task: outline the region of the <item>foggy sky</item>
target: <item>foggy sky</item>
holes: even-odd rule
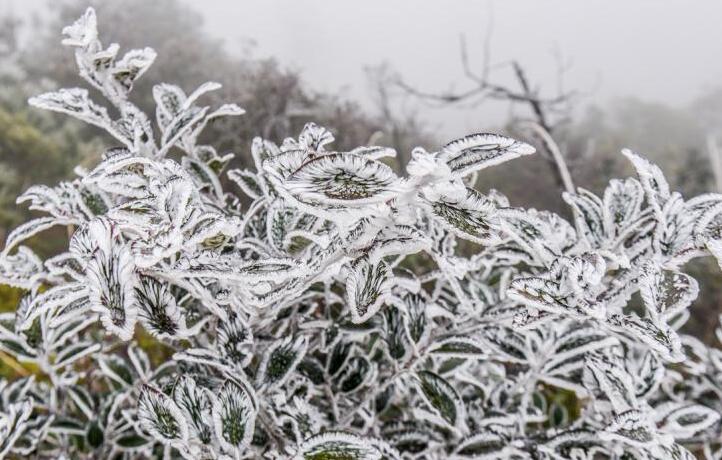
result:
[[[519,60],[531,78],[553,93],[556,89],[557,64],[553,50],[557,50],[573,64],[565,78],[565,87],[590,93],[583,101],[603,105],[614,97],[629,96],[676,105],[686,104],[704,89],[722,85],[722,2],[713,0],[505,0],[475,1],[441,0],[182,0],[203,14],[208,33],[223,40],[229,50],[240,54],[250,49],[256,57],[274,56],[284,65],[301,71],[304,81],[312,88],[346,95],[369,107],[370,95],[364,68],[386,62],[420,88],[436,91],[451,88],[466,89],[459,57],[459,40],[462,33],[467,39],[472,63],[481,66],[484,39],[492,22],[491,44],[492,62]],[[422,117],[449,137],[502,123],[507,106],[494,105],[483,109],[450,111],[421,107]],[[18,12],[41,11],[48,6],[44,0],[0,0],[0,8],[9,4]]]

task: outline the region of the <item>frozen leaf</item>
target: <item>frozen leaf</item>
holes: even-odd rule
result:
[[[68,305],[72,305],[76,300],[82,299],[88,296],[88,288],[81,283],[66,283],[66,284],[55,286],[36,296],[32,297],[26,308],[19,309],[17,312],[17,321],[16,325],[18,329],[23,330],[30,328],[35,320],[48,312],[54,313],[61,308]],[[85,307],[77,313],[81,314],[85,312]]]
[[[244,451],[248,446],[252,438],[256,419],[256,410],[252,396],[247,393],[247,389],[229,380],[223,384],[218,393],[213,395],[212,414],[213,425],[215,434],[224,450],[231,453],[239,453]]]
[[[19,244],[35,235],[52,227],[58,225],[67,225],[71,223],[71,221],[65,221],[57,219],[53,217],[43,217],[31,220],[17,227],[8,235],[3,251],[4,255],[8,253]]]
[[[303,202],[327,205],[338,205],[357,206],[366,204],[384,202],[394,197],[400,190],[400,180],[387,165],[376,161],[352,154],[339,154],[322,155],[303,164],[287,178],[283,185],[293,197]]]
[[[564,193],[563,198],[573,208],[576,225],[580,232],[587,240],[593,248],[597,248],[601,246],[605,237],[605,224],[604,205],[600,199],[589,191],[579,188],[576,194]]]
[[[624,234],[626,228],[636,220],[640,216],[644,195],[641,185],[637,180],[630,178],[624,181],[618,180],[611,180],[609,185],[606,189],[603,196],[604,212],[604,224],[608,234],[618,237]]]
[[[165,444],[181,443],[187,441],[189,434],[187,422],[183,416],[181,411],[172,399],[157,389],[145,385],[140,394],[138,416],[143,428],[157,440]]]
[[[61,89],[56,92],[50,92],[29,99],[29,104],[39,108],[67,114],[72,116],[84,122],[104,129],[129,148],[134,146],[133,128],[111,121],[106,108],[97,104],[90,99],[87,90],[79,88]],[[139,121],[133,119],[134,123]]]
[[[247,170],[240,170],[236,169],[228,172],[228,177],[237,184],[243,191],[247,195],[252,199],[257,199],[264,195],[263,189],[259,182],[258,177],[253,173]]]
[[[219,256],[200,258],[192,260],[181,260],[171,271],[184,278],[206,278],[251,283],[267,281],[281,282],[290,278],[302,275],[305,268],[293,259],[281,259],[267,258],[256,261],[243,261],[233,257]]]
[[[393,149],[388,147],[374,146],[367,146],[363,147],[359,147],[352,150],[349,153],[366,157],[373,160],[378,160],[384,158],[392,158],[396,157],[396,151]]]
[[[289,336],[282,340],[276,342],[268,348],[260,365],[257,377],[258,384],[270,387],[282,385],[304,356],[308,344],[305,336],[299,336],[294,340]]]
[[[28,247],[20,246],[15,254],[10,255],[4,254],[0,254],[0,282],[15,287],[29,290],[34,288],[44,274],[42,262]]]
[[[88,263],[86,270],[88,281],[88,296],[91,310],[99,313],[103,325],[122,340],[130,340],[133,334],[138,312],[135,289],[136,282],[134,259],[130,250],[127,246],[117,241],[110,223],[103,221],[93,221],[89,230],[96,245],[93,256]]]
[[[300,446],[294,460],[382,460],[382,454],[369,440],[350,434],[339,432],[332,431],[321,434],[315,435],[303,442]]]
[[[663,269],[653,262],[645,266],[639,278],[640,293],[648,312],[655,318],[660,318],[664,320],[669,320],[687,308],[697,296],[699,290],[697,282],[690,276],[680,272]]]
[[[28,422],[33,409],[33,403],[29,400],[15,402],[11,404],[0,413],[0,457],[4,457],[11,450],[27,428]]]
[[[676,439],[687,439],[691,438],[696,434],[709,428],[720,420],[720,413],[715,410],[709,408],[701,405],[670,402],[659,406],[655,407],[655,418],[660,427],[660,432],[671,434]]]
[[[349,359],[336,377],[338,391],[348,394],[359,390],[371,382],[376,375],[373,367],[369,360],[364,357],[355,356]]]
[[[311,122],[305,125],[298,139],[297,147],[304,149],[315,151],[323,151],[325,145],[334,142],[334,135],[326,128]]]
[[[655,440],[656,434],[651,422],[640,411],[630,410],[615,417],[612,423],[603,431],[599,433],[600,439],[618,441],[624,444],[636,447],[645,447],[651,445]]]
[[[168,286],[150,277],[141,277],[139,282],[135,289],[135,297],[138,307],[138,318],[149,333],[157,337],[166,338],[183,337],[188,333],[182,311],[178,306],[175,297],[171,294]]]
[[[482,344],[471,338],[465,337],[448,337],[434,342],[430,348],[428,353],[444,358],[477,359],[486,359],[488,356]]]
[[[458,427],[462,422],[464,415],[464,404],[460,397],[452,385],[439,375],[429,371],[420,371],[415,374],[417,386],[427,405],[442,419],[452,427]]]
[[[439,153],[439,159],[448,165],[454,178],[469,174],[479,170],[511,160],[520,156],[532,154],[536,151],[532,146],[500,135],[482,133],[470,135],[447,144]]]
[[[216,346],[220,354],[242,367],[246,366],[253,357],[253,338],[251,329],[247,323],[237,314],[231,314],[227,321],[223,321],[218,325]]]
[[[649,202],[655,211],[659,213],[664,205],[671,195],[669,185],[659,167],[651,163],[641,156],[625,148],[621,153],[631,161],[636,170]]]
[[[127,93],[131,90],[134,82],[145,73],[155,60],[156,54],[154,50],[150,48],[143,48],[145,49],[132,50],[125,54],[121,60],[117,62],[112,72],[112,76]]]
[[[174,401],[183,414],[185,418],[189,423],[189,427],[193,434],[206,444],[212,441],[212,429],[210,425],[210,402],[208,396],[199,388],[194,380],[187,376],[182,376],[173,388],[173,397]]]
[[[62,45],[77,47],[87,47],[97,39],[98,35],[96,14],[94,8],[87,8],[83,15],[71,25],[63,28],[62,33],[67,37],[62,40]]]
[[[461,441],[455,452],[458,456],[472,458],[504,458],[510,453],[509,441],[501,435],[491,432],[484,432],[475,434]]]
[[[665,324],[657,324],[652,319],[639,317],[635,315],[619,315],[611,315],[607,320],[611,327],[620,333],[630,335],[656,352],[663,360],[671,362],[679,362],[685,359],[679,337],[675,331]]]
[[[566,315],[580,319],[591,318],[603,318],[605,314],[604,306],[572,294],[561,293],[559,284],[552,281],[534,277],[515,279],[506,294],[512,299],[534,309],[561,315]]]
[[[379,310],[386,300],[390,288],[389,283],[389,271],[385,262],[380,261],[372,265],[368,259],[362,257],[354,262],[349,268],[349,273],[346,282],[346,292],[353,322],[362,323],[368,320]]]
[[[600,354],[591,354],[586,361],[586,369],[591,373],[591,378],[604,396],[610,401],[616,413],[623,413],[638,406],[636,398],[632,379],[619,364],[611,359]]]
[[[425,193],[425,202],[431,214],[437,218],[450,231],[460,237],[480,244],[491,245],[501,243],[501,223],[494,204],[473,189],[467,189],[442,191],[438,192],[432,189]]]

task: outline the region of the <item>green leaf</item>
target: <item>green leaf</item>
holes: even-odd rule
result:
[[[86,438],[88,442],[91,447],[96,448],[102,445],[104,441],[104,432],[100,427],[97,422],[92,422],[87,426]]]
[[[282,385],[286,379],[304,357],[308,344],[306,336],[299,336],[294,340],[289,336],[284,339],[276,342],[269,347],[259,367],[259,371],[257,377],[258,384],[270,387]]]
[[[362,388],[371,381],[376,375],[374,368],[370,361],[366,358],[362,356],[355,356],[348,360],[346,364],[335,379],[337,382],[338,391],[342,393],[350,394]]]
[[[420,371],[416,373],[417,385],[425,401],[435,414],[445,421],[452,427],[456,427],[463,423],[463,418],[465,415],[465,408],[462,400],[452,385],[447,382],[444,378],[430,371]]]

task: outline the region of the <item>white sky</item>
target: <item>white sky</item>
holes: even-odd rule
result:
[[[305,81],[313,88],[341,93],[368,104],[369,92],[363,67],[388,62],[411,82],[430,90],[464,87],[459,55],[460,34],[466,35],[472,61],[481,64],[482,43],[493,11],[492,60],[496,62],[518,59],[533,80],[552,91],[556,88],[556,63],[553,53],[555,48],[574,63],[565,81],[567,87],[592,92],[585,101],[602,104],[615,97],[632,95],[675,105],[685,104],[705,88],[722,85],[722,1],[700,0],[362,0],[181,0],[203,13],[208,33],[223,39],[229,50],[241,52],[248,48],[249,39],[254,42],[253,55],[274,56],[284,65],[300,70]],[[502,122],[504,107],[495,106],[483,110],[451,111],[423,108],[423,118],[450,136],[480,129]],[[46,0],[0,0],[0,9],[9,4],[20,13],[47,8]]]

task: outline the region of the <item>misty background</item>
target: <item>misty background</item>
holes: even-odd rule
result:
[[[223,0],[61,0],[0,0],[0,238],[29,216],[26,210],[15,205],[15,197],[35,182],[52,184],[71,177],[75,164],[92,165],[113,141],[94,128],[26,106],[27,97],[57,87],[82,86],[70,50],[60,45],[62,27],[73,22],[90,4],[96,8],[103,43],[119,42],[121,50],[149,46],[159,52],[155,64],[134,89],[134,101],[152,115],[152,85],[163,81],[178,84],[188,93],[207,80],[221,81],[225,88],[206,99],[211,103],[237,102],[248,114],[213,126],[204,136],[220,151],[236,152],[235,166],[250,165],[249,143],[256,134],[278,141],[296,134],[311,119],[333,130],[338,150],[371,143],[396,147],[400,171],[414,145],[432,150],[457,137],[480,131],[506,132],[544,148],[530,123],[542,126],[558,145],[576,184],[601,193],[609,179],[633,174],[618,150],[629,146],[659,163],[673,187],[687,196],[721,190],[722,100],[722,1],[649,0],[619,1],[585,0],[423,1]],[[513,204],[547,209],[569,216],[556,170],[541,153],[532,158],[510,162],[480,175],[477,189],[497,188],[508,196]],[[694,334],[710,341],[722,301],[722,277],[716,263],[705,258],[688,267],[703,287],[687,328],[695,329]],[[61,230],[33,242],[39,252],[49,254],[67,243]],[[14,309],[15,294],[0,292],[0,309]]]

